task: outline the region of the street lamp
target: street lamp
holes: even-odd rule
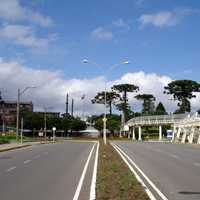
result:
[[[105,80],[105,84],[104,95],[105,95],[104,97],[105,101],[104,103],[105,107],[103,121],[103,136],[104,144],[108,143],[107,142],[106,137],[107,119],[107,116],[106,118],[107,112],[107,99],[106,101],[107,95],[107,91],[106,76],[108,73],[109,72],[118,66],[126,64],[127,64],[131,63],[127,60],[124,61],[120,63],[116,64],[115,64],[109,67],[107,71],[106,72],[105,74],[104,72]],[[93,61],[87,59],[83,59],[82,62],[84,64],[93,64],[101,69],[103,69],[100,67],[102,66]]]
[[[16,130],[16,138],[18,138],[19,132],[19,119],[20,105],[20,99],[21,95],[25,93],[28,89],[32,89],[37,87],[29,86],[24,89],[25,90],[20,91],[19,87],[18,89],[18,93],[17,102],[17,115]]]
[[[45,136],[45,140],[46,142],[47,130],[47,111],[48,109],[52,109],[54,107],[48,106],[49,107],[43,106],[44,112],[44,130]]]

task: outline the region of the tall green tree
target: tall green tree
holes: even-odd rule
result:
[[[135,96],[136,99],[142,101],[143,101],[142,107],[143,106],[142,110],[142,114],[145,115],[153,114],[155,110],[155,102],[156,98],[151,94],[139,94]]]
[[[106,92],[106,103],[107,105],[105,106],[109,107],[109,112],[111,116],[112,114],[112,105],[118,100],[120,100],[120,95],[113,91],[108,92],[110,91]],[[98,104],[105,104],[105,91],[103,91],[99,93],[94,97],[95,98],[91,100],[93,104],[97,103]]]
[[[116,104],[117,108],[120,110],[122,110],[124,117],[124,121],[126,121],[127,120],[130,113],[131,112],[129,103],[128,102],[128,96],[127,98],[128,93],[133,92],[137,92],[139,91],[139,87],[135,85],[131,84],[117,84],[119,85],[114,85],[112,88],[112,90],[118,92],[120,94],[122,94],[121,101],[120,103]]]
[[[159,103],[156,108],[155,113],[157,115],[163,115],[167,114],[166,110],[162,102],[159,102]]]
[[[172,81],[172,82],[167,85],[169,86],[164,87],[164,92],[165,94],[172,95],[174,99],[179,101],[177,105],[179,108],[176,112],[176,113],[180,113],[191,112],[191,108],[190,99],[194,98],[197,96],[193,93],[198,92],[200,92],[200,84],[195,81],[189,80],[175,80],[177,81]]]

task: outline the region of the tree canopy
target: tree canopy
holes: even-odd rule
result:
[[[127,93],[132,92],[137,92],[139,91],[139,87],[135,85],[131,84],[117,84],[119,85],[115,85],[112,87],[112,91],[113,90],[117,92],[120,94],[122,94],[121,101],[120,103],[116,104],[117,108],[120,110],[122,110],[124,117],[124,121],[126,121],[129,117],[128,118],[130,111],[131,113],[130,106],[128,103],[128,100]]]
[[[155,110],[155,102],[156,98],[151,94],[139,94],[134,97],[138,100],[144,101],[143,102],[142,106],[143,106],[142,110],[142,114],[146,115],[153,114]]]
[[[112,114],[112,105],[118,100],[120,100],[120,95],[113,91],[108,92],[110,91],[106,92],[106,103],[109,108],[109,112],[111,116]],[[99,93],[90,101],[94,104],[94,103],[101,104],[105,104],[105,91],[103,91]]]
[[[163,104],[161,103],[163,102],[159,102],[159,104],[157,106],[155,110],[155,114],[158,115],[163,115],[167,114],[166,110]]]
[[[172,82],[167,85],[169,86],[164,87],[164,93],[173,96],[174,100],[178,100],[180,102],[177,104],[179,108],[176,112],[181,113],[189,112],[191,111],[191,107],[190,102],[189,100],[196,97],[195,92],[200,92],[200,84],[195,81],[189,80],[175,80],[177,81],[172,81]]]

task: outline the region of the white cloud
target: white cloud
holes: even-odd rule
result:
[[[96,28],[96,29],[92,31],[91,36],[92,38],[100,40],[112,40],[114,37],[113,33],[110,31],[105,30],[103,27],[100,27]]]
[[[48,27],[53,25],[53,22],[51,18],[47,16],[45,16],[38,12],[32,10],[21,5],[19,0],[1,0],[0,3],[0,17],[6,20],[14,22],[23,21],[27,21],[32,22],[41,26]]]
[[[148,14],[144,14],[140,16],[139,21],[141,25],[141,27],[143,27],[147,25],[152,25],[156,27],[173,26],[177,25],[184,17],[192,13],[197,12],[194,10],[189,9],[185,8],[181,8],[183,9],[177,9],[173,11],[163,11],[156,13]]]
[[[136,4],[137,6],[141,6],[144,2],[146,0],[136,0]]]
[[[30,26],[18,25],[5,25],[1,28],[0,29],[0,38],[2,38],[14,43],[20,45],[27,47],[36,48],[40,47],[44,47],[48,46],[49,42],[55,39],[53,36],[53,35],[46,38],[44,38],[36,37],[34,31]]]
[[[124,20],[120,18],[121,19],[119,19],[115,21],[114,20],[112,24],[116,27],[121,28],[128,30],[130,30],[130,26],[129,23],[125,22]]]
[[[104,77],[96,77],[92,79],[64,79],[59,71],[50,71],[42,69],[33,69],[29,68],[18,62],[14,61],[7,61],[3,59],[0,59],[0,82],[1,88],[4,88],[5,93],[4,95],[5,99],[10,99],[15,100],[17,96],[17,88],[23,88],[27,86],[37,86],[37,88],[32,90],[28,91],[23,95],[22,100],[26,100],[28,101],[32,100],[37,109],[40,105],[45,105],[54,107],[54,110],[64,112],[65,108],[65,98],[67,91],[75,100],[75,113],[82,113],[83,106],[82,108],[83,102],[81,101],[81,97],[84,93],[86,95],[85,104],[85,111],[87,111],[87,114],[92,114],[99,113],[103,111],[103,107],[100,105],[92,105],[90,101],[98,91],[104,90]],[[176,109],[175,103],[171,102],[169,96],[163,94],[163,87],[173,80],[169,77],[165,76],[160,76],[154,73],[148,74],[144,72],[139,72],[133,73],[129,72],[131,73],[124,74],[120,79],[108,82],[108,86],[112,86],[113,84],[124,83],[129,83],[138,85],[140,88],[140,93],[151,93],[155,95],[158,101],[162,101],[169,111],[172,111]],[[135,94],[129,94],[129,101],[133,108],[140,108],[141,103],[134,99]],[[199,102],[200,98],[192,100],[192,105],[194,109],[198,109]]]

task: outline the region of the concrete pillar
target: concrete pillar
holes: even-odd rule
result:
[[[187,134],[186,129],[184,129],[184,131],[181,141],[181,143],[185,143]]]
[[[195,128],[193,127],[190,134],[189,139],[189,143],[192,144],[194,139]]]
[[[175,141],[175,137],[177,130],[177,129],[174,125],[173,129],[173,133],[171,142],[174,142]]]
[[[141,138],[142,134],[142,129],[140,125],[138,128],[139,132],[138,139],[138,141],[142,141],[142,136]]]
[[[177,138],[177,142],[179,142],[181,132],[181,128],[179,126],[178,130],[176,138]]]
[[[136,140],[135,133],[135,127],[133,127],[132,130],[132,140],[135,141]]]
[[[162,141],[162,126],[160,124],[159,129],[159,141]]]
[[[130,139],[130,138],[131,133],[129,129],[128,134],[128,139]]]
[[[199,130],[199,135],[197,140],[197,144],[200,144],[200,128]]]

